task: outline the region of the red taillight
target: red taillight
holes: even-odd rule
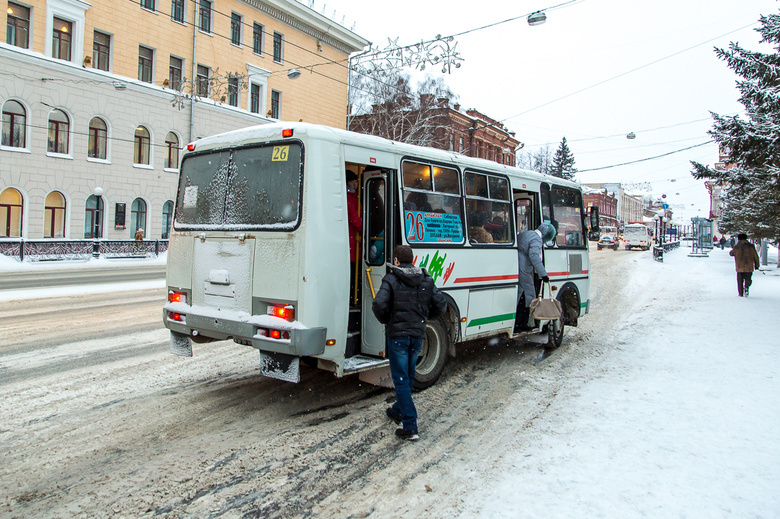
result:
[[[177,303],[181,302],[186,303],[186,295],[184,292],[178,291],[169,291],[168,296],[168,301],[171,302]]]
[[[184,321],[184,315],[182,314],[177,313],[173,312],[169,312],[168,314],[168,318],[175,321],[182,322]]]
[[[287,138],[292,137],[293,135],[293,129],[283,129],[282,132],[282,137]]]
[[[187,151],[191,151],[190,152],[195,150],[196,144],[194,143],[189,143],[187,146]]]
[[[291,321],[294,320],[295,312],[292,306],[287,305],[285,306],[272,306],[268,308],[268,314],[277,317]]]
[[[281,331],[277,330],[270,330],[270,337],[274,339],[280,339],[281,337]]]

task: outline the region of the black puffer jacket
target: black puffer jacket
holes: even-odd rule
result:
[[[447,307],[446,301],[436,288],[433,279],[424,269],[408,264],[403,264],[398,267],[389,265],[387,274],[383,278],[381,287],[372,304],[372,310],[379,321],[386,325],[386,337],[400,337],[404,336],[423,337],[425,333],[425,327],[427,319],[436,317],[444,313]]]

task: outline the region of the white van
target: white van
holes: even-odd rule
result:
[[[648,250],[651,244],[648,228],[642,224],[627,224],[624,229],[623,237],[626,250],[630,250],[635,247],[644,250]]]

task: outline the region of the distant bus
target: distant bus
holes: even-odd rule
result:
[[[451,152],[393,142],[373,136],[304,123],[272,123],[208,137],[190,144],[183,156],[168,258],[167,281],[169,300],[162,313],[165,326],[171,330],[171,353],[192,356],[192,344],[228,339],[259,350],[261,374],[297,383],[300,361],[341,376],[388,366],[385,329],[371,311],[372,298],[388,268],[395,245],[411,245],[416,266],[426,268],[449,303],[445,315],[429,321],[416,371],[415,388],[432,386],[460,342],[486,337],[515,336],[518,292],[517,231],[536,229],[543,222],[552,222],[558,233],[544,246],[544,263],[552,284],[552,293],[564,306],[564,319],[539,323],[535,331],[556,346],[562,342],[565,325],[574,325],[589,309],[590,268],[581,187],[573,182]],[[345,169],[358,175],[363,227],[355,267],[351,272]],[[350,277],[356,281],[354,293],[350,289]]]
[[[625,249],[630,250],[633,248],[638,248],[642,250],[649,250],[651,242],[649,230],[644,224],[629,224],[625,226],[623,236]]]

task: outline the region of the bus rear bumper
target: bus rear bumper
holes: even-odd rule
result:
[[[261,351],[297,356],[312,356],[324,354],[325,348],[327,329],[323,327],[307,328],[299,327],[279,328],[284,338],[275,338],[261,334],[269,329],[261,327],[254,323],[190,313],[182,315],[183,322],[175,320],[170,317],[170,309],[166,306],[163,311],[163,321],[166,327],[173,332],[191,337],[198,337],[219,340],[232,339],[237,343],[253,347]]]

